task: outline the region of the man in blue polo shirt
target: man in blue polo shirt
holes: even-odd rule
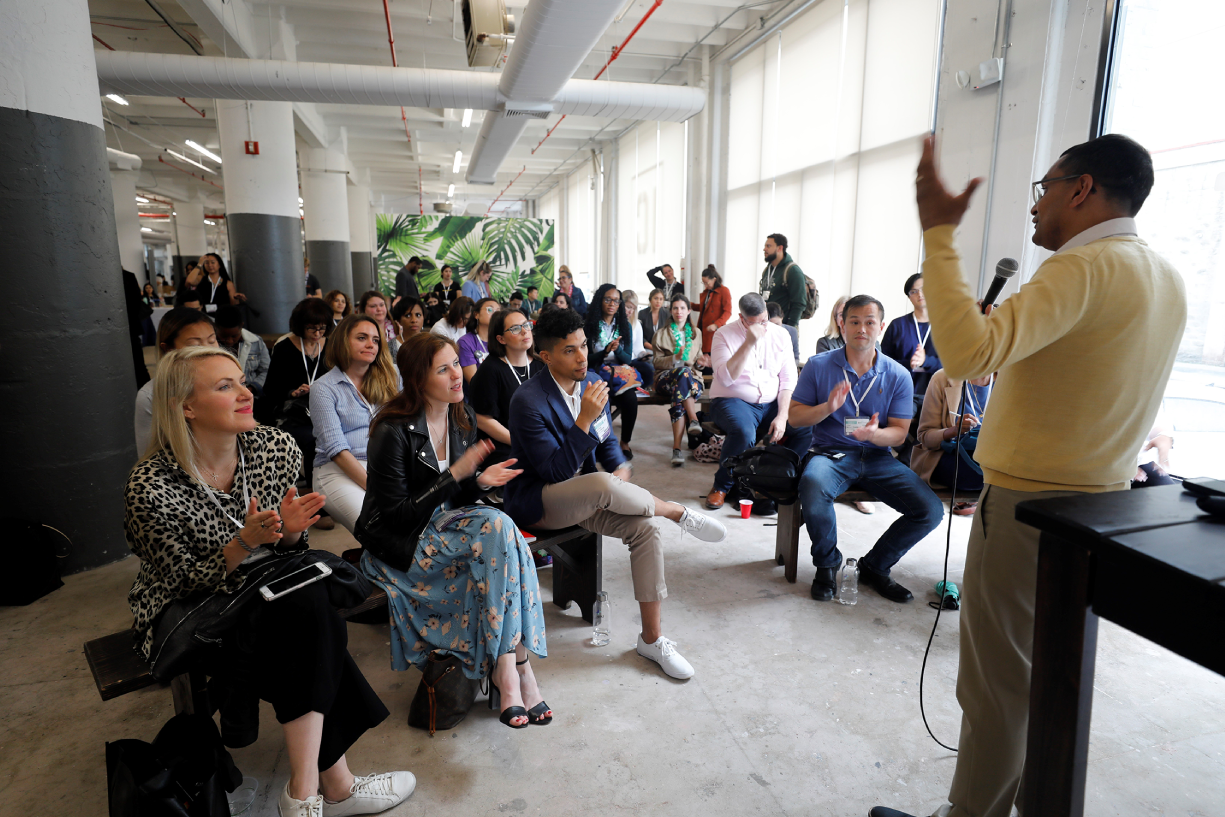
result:
[[[842,562],[833,503],[837,496],[854,484],[902,514],[859,561],[861,581],[892,601],[905,602],[913,599],[911,592],[890,578],[890,569],[909,549],[937,526],[943,517],[943,504],[913,471],[893,457],[889,447],[903,444],[913,413],[913,385],[909,371],[879,351],[876,345],[884,315],[883,305],[871,296],[859,295],[847,300],[843,310],[845,347],[809,358],[793,394],[790,421],[793,426],[813,426],[813,446],[816,453],[806,466],[798,487],[803,516],[812,542],[811,552],[816,571],[810,595],[817,601],[833,599],[837,570]]]

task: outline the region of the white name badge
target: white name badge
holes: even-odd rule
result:
[[[601,443],[608,438],[610,432],[610,425],[606,415],[602,414],[591,424],[591,431]]]
[[[866,427],[869,422],[869,418],[859,417],[848,417],[844,418],[844,436],[852,436],[853,431]]]
[[[209,303],[211,304],[206,304],[204,308],[206,313],[212,313],[217,311],[218,307],[216,304]]]
[[[772,291],[767,289],[762,291],[761,295],[764,300],[768,302]]]

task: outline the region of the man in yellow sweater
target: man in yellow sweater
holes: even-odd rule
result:
[[[985,482],[969,539],[963,585],[957,697],[963,711],[956,769],[947,804],[935,812],[942,817],[1009,817],[1017,798],[1025,759],[1039,532],[1015,521],[1015,505],[1022,500],[1126,489],[1135,470],[1135,456],[1155,418],[1186,322],[1186,294],[1180,274],[1138,237],[1134,218],[1154,184],[1151,157],[1139,144],[1121,135],[1107,135],[1070,148],[1033,187],[1033,243],[1055,252],[987,321],[977,307],[952,239],[980,179],[954,197],[937,177],[934,137],[926,139],[915,185],[925,248],[923,273],[933,335],[948,376],[965,380],[1000,371],[976,451]],[[877,806],[870,817],[906,817],[903,812]]]

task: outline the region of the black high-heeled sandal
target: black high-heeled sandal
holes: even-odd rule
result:
[[[552,711],[548,706],[546,702],[542,701],[527,711],[528,725],[548,725],[553,719]],[[516,667],[530,662],[530,657],[520,662],[516,661]]]
[[[513,729],[522,729],[531,724],[531,716],[526,708],[520,706],[512,706],[501,712],[499,721]],[[488,708],[493,709],[500,709],[501,692],[495,683],[489,678]],[[527,721],[518,725],[509,722],[518,717],[527,717]]]

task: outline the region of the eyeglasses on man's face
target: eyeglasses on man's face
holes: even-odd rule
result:
[[[1031,196],[1033,204],[1037,204],[1047,191],[1047,185],[1052,183],[1080,178],[1083,174],[1072,174],[1064,176],[1051,178],[1045,178],[1031,183]]]

